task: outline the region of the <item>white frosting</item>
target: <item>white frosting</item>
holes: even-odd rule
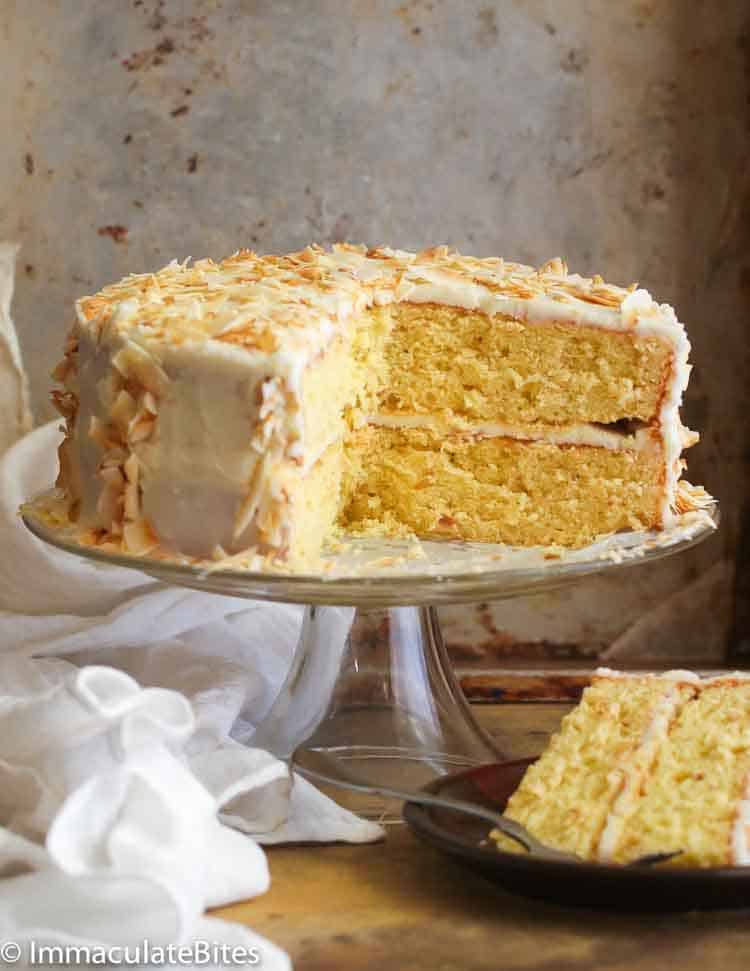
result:
[[[733,671],[731,672],[725,672],[707,677],[701,679],[702,685],[711,685],[725,682],[746,681],[750,681],[750,672],[744,671]]]
[[[675,500],[677,485],[682,471],[683,427],[680,420],[679,411],[683,394],[687,386],[691,369],[687,362],[690,350],[690,345],[683,331],[677,338],[673,359],[672,380],[667,384],[659,415],[659,427],[662,435],[667,474],[662,520],[662,525],[670,525],[675,519]]]
[[[446,252],[441,256],[409,253],[384,249],[376,252],[375,257],[334,247],[333,264],[350,266],[358,280],[377,284],[375,302],[381,304],[397,301],[444,304],[482,312],[491,315],[500,314],[531,323],[544,323],[555,320],[615,330],[628,330],[643,336],[661,336],[671,341],[685,331],[669,305],[656,303],[647,290],[613,287],[602,282],[563,272],[547,271],[499,260],[478,260]],[[536,291],[526,295],[513,294],[514,288]],[[397,261],[393,268],[383,261],[384,256]],[[397,275],[399,281],[394,288],[393,281]],[[500,286],[508,292],[497,292]]]
[[[750,865],[750,773],[748,773],[743,789],[743,795],[737,806],[735,818],[731,833],[730,850],[731,855],[730,860],[733,865],[745,866]]]
[[[528,441],[537,441],[560,445],[578,445],[604,448],[615,451],[625,450],[646,451],[654,448],[654,430],[645,426],[632,433],[625,433],[594,423],[579,423],[559,426],[549,425],[522,426],[496,422],[474,423],[449,423],[437,416],[380,414],[368,416],[367,423],[380,427],[413,429],[426,428],[440,434],[457,434],[473,437],[491,438],[500,437]]]
[[[250,355],[230,345],[213,345],[209,354],[197,353],[194,345],[164,345],[157,349],[158,367],[166,377],[158,399],[158,418],[153,435],[142,441],[125,443],[139,461],[143,516],[156,528],[162,546],[190,555],[208,556],[217,544],[227,550],[247,549],[260,541],[256,524],[276,504],[284,504],[283,489],[289,475],[295,472],[304,435],[300,411],[287,409],[285,397],[273,401],[274,382],[282,378],[286,387],[299,388],[301,380],[299,361],[281,352],[273,356]],[[113,337],[111,345],[95,344],[83,334],[79,348],[80,404],[74,439],[80,465],[81,520],[89,526],[109,529],[112,512],[100,503],[102,446],[90,433],[93,420],[105,426],[110,423],[114,397],[110,365],[114,361],[131,374],[149,353],[119,334]],[[262,463],[280,468],[287,457],[289,474],[268,475],[258,494],[252,517],[247,516],[248,484],[253,482]],[[282,529],[272,537],[281,548],[288,538]],[[264,432],[253,445],[259,430]]]
[[[142,464],[143,513],[154,524],[165,546],[193,555],[207,555],[216,544],[227,550],[247,548],[259,541],[252,516],[239,515],[261,462],[280,462],[288,436],[295,433],[299,441],[302,431],[292,415],[284,413],[284,430],[281,439],[276,428],[270,428],[263,448],[250,446],[253,430],[260,426],[263,406],[268,404],[267,368],[262,364],[254,367],[233,348],[224,348],[197,361],[189,348],[164,348],[162,361],[169,378],[168,389],[159,402],[158,437],[145,443],[138,453]],[[259,496],[253,513],[263,513],[263,504],[279,501],[284,476],[268,476],[268,488]],[[298,378],[284,360],[273,361],[273,372],[294,383]]]
[[[604,667],[600,667],[595,670],[594,677],[609,678],[635,679],[642,680],[645,676],[667,682],[679,682],[693,684],[698,684],[705,683],[695,672],[679,669],[674,669],[656,674],[647,674],[636,672],[628,672],[611,669]]]
[[[583,301],[572,298],[564,304],[553,297],[545,294],[526,299],[494,294],[485,287],[462,285],[454,281],[440,282],[438,278],[427,284],[411,283],[408,274],[396,292],[396,299],[414,303],[435,303],[475,310],[490,315],[503,315],[529,323],[545,323],[562,320],[568,323],[618,330],[632,330],[642,336],[670,336],[673,332],[670,322],[658,315],[651,315],[633,319],[632,314],[626,319],[618,309],[593,306]]]

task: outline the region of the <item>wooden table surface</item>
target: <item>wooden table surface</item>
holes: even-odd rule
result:
[[[673,915],[617,915],[553,906],[512,896],[413,837],[404,825],[389,827],[385,842],[363,846],[277,847],[268,850],[272,879],[270,891],[259,898],[214,911],[216,915],[244,923],[284,947],[292,957],[296,971],[356,971],[381,968],[397,971],[468,971],[603,969],[614,971],[746,971],[750,966],[750,912],[738,911]],[[538,752],[566,709],[559,705],[481,706],[476,710],[483,725],[503,739],[510,758]]]

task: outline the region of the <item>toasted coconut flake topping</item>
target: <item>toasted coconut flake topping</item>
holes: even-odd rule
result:
[[[145,348],[153,341],[179,344],[188,341],[214,340],[254,353],[313,351],[326,344],[336,330],[349,316],[369,306],[403,300],[428,301],[432,289],[437,302],[476,306],[533,321],[554,318],[556,305],[568,317],[572,304],[581,323],[625,329],[637,326],[641,317],[672,332],[678,326],[671,308],[658,306],[646,291],[608,285],[598,276],[587,278],[568,273],[567,265],[558,256],[537,269],[500,259],[466,257],[442,245],[417,253],[339,244],[328,250],[315,246],[284,256],[260,256],[245,249],[218,263],[206,258],[191,264],[173,262],[155,274],[132,275],[77,303],[80,323],[135,336],[135,342],[128,347],[127,360],[115,360],[115,365],[138,379],[158,399],[164,376]],[[509,305],[502,310],[498,299]]]
[[[701,486],[695,486],[682,479],[677,485],[675,499],[675,510],[679,515],[698,510],[709,509],[715,504],[716,500]]]

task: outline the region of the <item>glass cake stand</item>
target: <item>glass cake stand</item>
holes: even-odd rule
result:
[[[24,523],[39,539],[74,554],[113,565],[133,568],[161,581],[222,595],[307,605],[300,636],[287,678],[267,716],[248,741],[294,763],[294,753],[310,749],[325,757],[332,786],[329,795],[362,815],[382,821],[400,820],[400,804],[340,788],[351,778],[412,792],[439,776],[503,759],[503,742],[492,740],[477,724],[456,680],[442,639],[436,607],[441,604],[507,599],[560,587],[585,577],[650,562],[690,548],[716,529],[717,509],[689,512],[663,533],[621,533],[582,550],[521,549],[489,544],[352,539],[324,558],[320,572],[314,574],[264,573],[110,553],[78,543],[73,528],[54,525],[31,505],[24,510]]]

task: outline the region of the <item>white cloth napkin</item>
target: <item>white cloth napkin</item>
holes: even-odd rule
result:
[[[22,363],[20,347],[10,314],[11,302],[14,286],[14,270],[18,244],[10,242],[0,242],[0,454],[20,436],[31,429],[32,425],[26,374]]]
[[[178,693],[161,689],[142,689],[132,678],[111,668],[90,666],[80,670],[61,660],[34,661],[10,657],[0,661],[0,739],[0,822],[0,937],[21,947],[27,959],[29,943],[136,948],[147,940],[154,946],[205,940],[215,945],[228,939],[259,951],[262,968],[290,968],[286,954],[247,929],[202,917],[204,908],[264,892],[270,882],[264,854],[255,841],[221,824],[216,812],[234,793],[241,780],[211,793],[199,782],[183,752],[195,725],[190,703]],[[257,751],[255,771],[246,775],[246,787],[289,787],[284,766]]]

